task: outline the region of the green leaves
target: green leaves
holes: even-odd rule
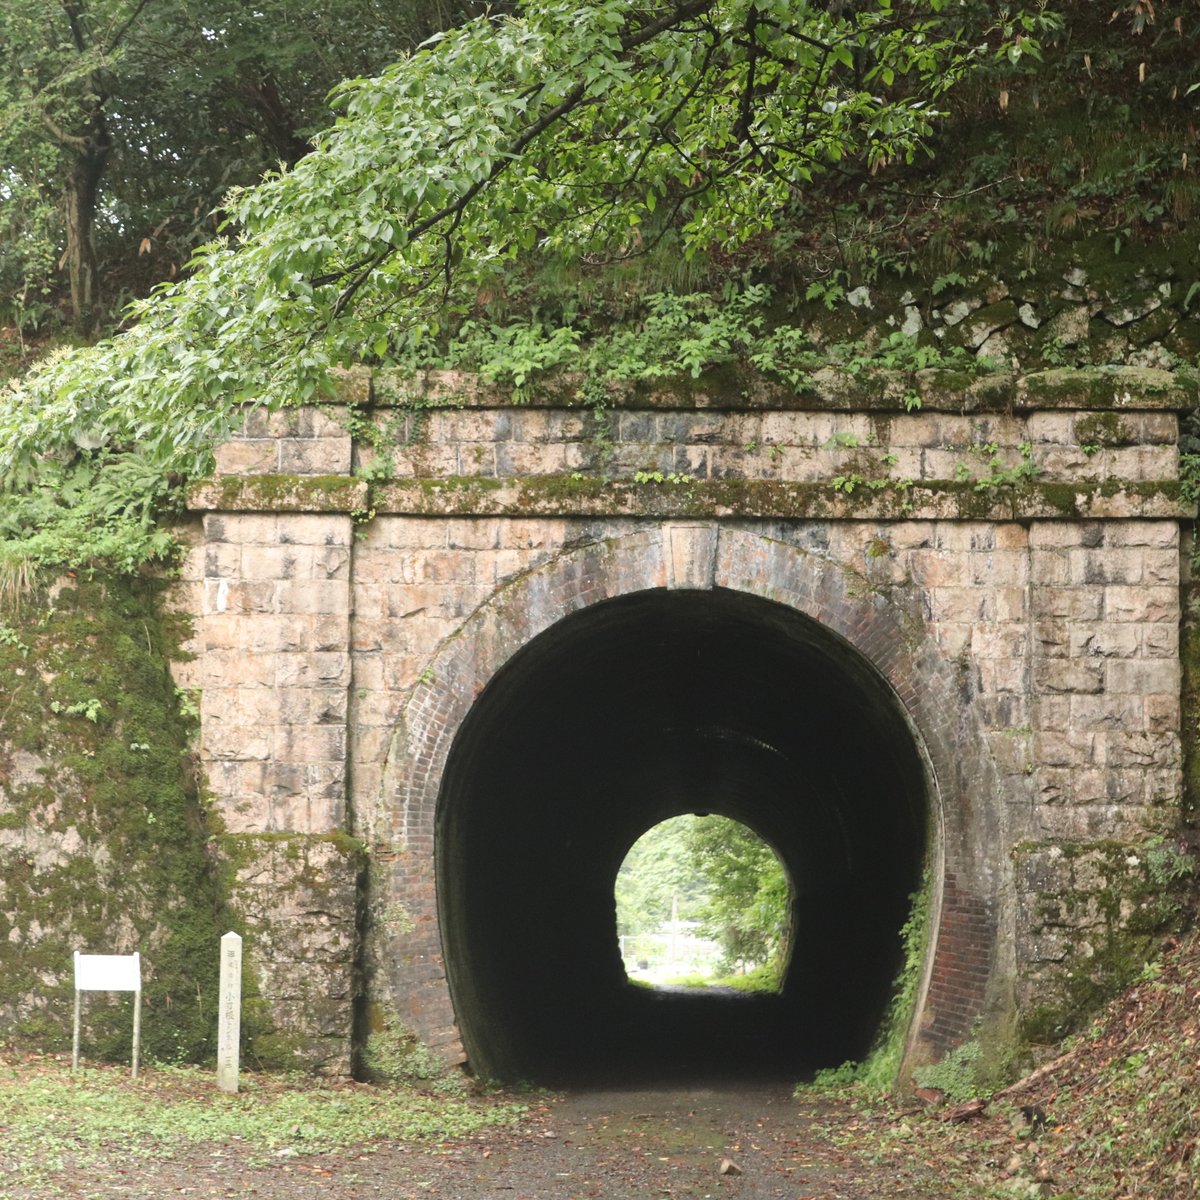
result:
[[[673,230],[685,255],[731,249],[762,232],[820,173],[854,162],[877,171],[922,149],[945,91],[991,55],[979,29],[968,39],[935,0],[873,1],[836,14],[798,0],[527,0],[515,16],[484,17],[450,31],[372,78],[355,78],[334,91],[339,120],[294,167],[228,197],[225,237],[193,257],[189,278],[133,308],[131,331],[90,351],[59,356],[0,399],[0,483],[20,489],[46,453],[75,453],[80,430],[112,452],[132,452],[158,480],[206,471],[212,446],[247,404],[281,405],[308,401],[328,388],[329,368],[387,354],[413,331],[441,324],[445,314],[467,313],[518,255],[548,251],[596,263],[637,256]],[[714,315],[700,342],[683,341],[679,357],[690,372],[732,351],[732,335]],[[512,379],[518,386],[546,360],[514,345]],[[566,355],[572,347],[565,333],[542,354]]]

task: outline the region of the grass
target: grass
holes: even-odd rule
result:
[[[515,1123],[524,1112],[523,1106],[477,1098],[448,1098],[410,1090],[299,1078],[243,1077],[243,1091],[235,1095],[218,1092],[211,1072],[185,1067],[152,1067],[135,1083],[122,1068],[90,1067],[73,1074],[67,1064],[52,1058],[0,1064],[0,1175],[15,1195],[57,1195],[59,1176],[77,1177],[113,1158],[150,1160],[171,1158],[205,1144],[234,1144],[237,1153],[251,1162],[278,1153],[325,1154],[375,1141],[432,1142],[468,1136],[484,1128]]]
[[[698,988],[708,988],[713,987],[730,988],[747,993],[777,993],[780,989],[779,970],[778,963],[764,964],[742,974],[730,974],[717,977],[708,975],[696,974],[681,976],[664,981],[664,986]]]

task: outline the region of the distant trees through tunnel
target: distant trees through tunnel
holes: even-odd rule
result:
[[[614,885],[618,939],[627,976],[647,985],[680,986],[724,986],[746,991],[779,991],[791,938],[791,884],[781,861],[766,842],[741,822],[713,814],[688,813],[657,823],[638,838],[622,862]]]
[[[456,736],[442,779],[435,830],[441,934],[455,1011],[472,1068],[483,1077],[551,1084],[580,1082],[600,1074],[646,1079],[680,1072],[797,1074],[865,1055],[880,1028],[902,958],[901,931],[928,860],[931,803],[924,761],[898,699],[868,661],[839,636],[791,608],[736,591],[646,591],[594,605],[559,621],[516,653],[481,692]],[[618,940],[614,885],[623,860],[636,839],[662,821],[688,813],[715,813],[746,825],[776,853],[791,887],[787,945],[776,993],[733,995],[639,987],[627,976]]]

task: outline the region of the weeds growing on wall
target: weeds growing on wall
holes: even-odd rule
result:
[[[862,1062],[849,1062],[817,1073],[812,1085],[820,1088],[860,1083],[869,1091],[885,1091],[894,1086],[899,1074],[918,996],[928,945],[931,914],[931,878],[926,871],[920,890],[911,895],[909,916],[900,930],[904,958],[894,984],[892,998],[871,1051]]]

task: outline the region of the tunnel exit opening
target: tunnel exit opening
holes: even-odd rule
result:
[[[636,840],[623,860],[614,883],[618,941],[627,978],[646,987],[720,987],[733,994],[778,993],[791,947],[792,885],[782,861],[762,838],[744,823],[713,813],[687,813],[656,823]]]
[[[881,1028],[902,956],[901,933],[928,858],[931,821],[929,778],[914,733],[895,694],[866,658],[829,629],[788,607],[746,593],[717,591],[646,591],[597,604],[560,620],[517,652],[481,692],[455,737],[441,781],[435,835],[441,937],[456,1016],[472,1069],[488,1078],[562,1085],[594,1077],[653,1078],[684,1072],[800,1074],[864,1055]],[[720,813],[752,828],[776,851],[793,886],[789,952],[778,993],[739,998],[638,988],[627,978],[617,940],[613,882],[626,852],[639,835],[659,821],[687,812]]]

